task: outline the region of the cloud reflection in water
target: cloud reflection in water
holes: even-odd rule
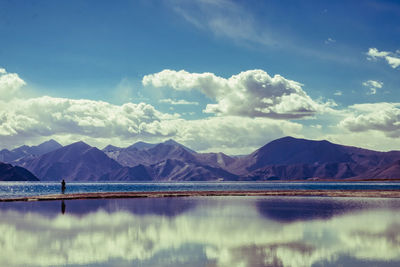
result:
[[[247,198],[243,197],[215,198],[190,198],[66,201],[66,213],[62,215],[59,202],[15,203],[0,203],[0,266],[39,266],[76,265],[119,265],[140,264],[144,266],[185,266],[309,266],[323,262],[330,263],[338,263],[343,255],[349,256],[353,261],[365,264],[372,261],[381,265],[392,262],[400,262],[400,200],[367,200],[304,198]],[[318,214],[318,208],[324,216],[313,216],[309,214]],[[312,213],[302,212],[302,209],[312,210]]]

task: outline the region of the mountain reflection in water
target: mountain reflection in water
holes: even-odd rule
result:
[[[0,266],[47,266],[74,265],[99,266],[280,266],[400,266],[400,200],[390,199],[308,198],[210,197],[206,198],[166,198],[87,200],[0,203]]]

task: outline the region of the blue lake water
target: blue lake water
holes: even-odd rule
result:
[[[82,200],[25,202],[0,202],[0,266],[147,266],[242,266],[246,267],[261,266],[309,267],[330,266],[384,266],[400,266],[400,199],[368,198],[275,197],[183,197],[179,198],[150,198]]]
[[[381,190],[385,189],[400,190],[400,183],[392,182],[181,182],[161,183],[68,183],[65,194],[72,193],[101,192],[135,192],[140,191],[144,192],[153,191],[185,191],[208,190],[216,191],[225,190],[294,190],[298,189],[313,190],[329,189],[334,190],[352,190],[356,189],[371,190]],[[0,198],[7,198],[39,195],[60,194],[61,183],[41,182],[0,182]]]

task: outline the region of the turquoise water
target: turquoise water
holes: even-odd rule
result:
[[[400,266],[400,199],[392,199],[296,197],[186,197],[176,198],[109,199],[25,202],[0,202],[0,266],[147,266],[230,266],[283,266],[287,267],[330,266]]]
[[[315,190],[327,189],[336,190],[352,190],[356,189],[371,190],[381,190],[385,189],[400,190],[400,183],[388,182],[380,183],[382,182],[172,182],[168,183],[165,182],[161,183],[68,183],[65,194],[72,193],[103,192],[135,192],[140,191],[144,192],[153,191],[185,191],[208,190],[214,191],[227,190],[294,190],[298,189]],[[61,189],[61,183],[35,182],[0,182],[0,198],[7,198],[40,195],[59,194]]]

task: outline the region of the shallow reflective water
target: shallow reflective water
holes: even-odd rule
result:
[[[0,203],[0,266],[221,266],[400,266],[400,200],[392,199],[313,198],[235,197],[203,197],[199,198],[169,198],[86,200]]]
[[[144,192],[153,191],[186,191],[209,190],[215,191],[238,190],[297,190],[301,189],[306,190],[319,190],[323,189],[336,190],[351,190],[355,189],[362,190],[381,190],[385,189],[396,190],[400,190],[400,182],[162,182],[152,183],[68,183],[65,194],[74,193],[103,192],[131,192],[140,191]],[[53,182],[0,182],[0,198],[8,198],[38,195],[58,194],[61,193],[61,184]]]

